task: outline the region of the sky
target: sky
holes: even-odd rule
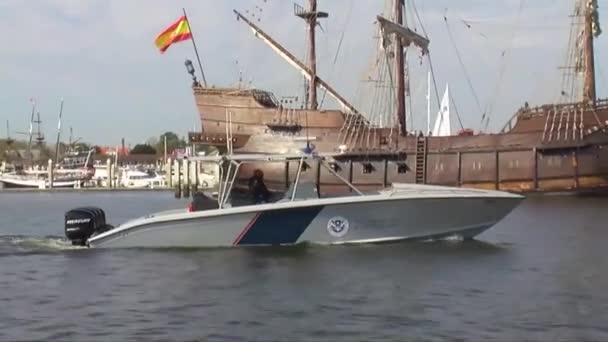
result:
[[[236,85],[241,74],[245,84],[274,92],[277,97],[302,95],[301,76],[262,42],[254,37],[244,23],[237,21],[231,10],[236,9],[248,15],[256,12],[255,22],[297,56],[303,57],[305,49],[305,28],[301,19],[293,17],[293,1],[277,0],[0,0],[0,76],[1,128],[9,119],[13,137],[16,131],[25,132],[29,129],[30,99],[34,99],[41,116],[43,131],[51,144],[55,139],[60,100],[64,98],[63,135],[67,140],[68,128],[73,127],[75,137],[99,145],[117,145],[123,137],[129,145],[141,143],[166,131],[173,131],[181,135],[201,127],[190,88],[191,80],[184,67],[185,58],[195,60],[191,41],[175,44],[164,54],[160,54],[154,45],[155,36],[179,17],[186,8],[208,83],[218,86]],[[497,132],[526,100],[532,105],[556,101],[560,88],[561,73],[558,67],[564,62],[573,0],[433,0],[407,0],[417,6],[418,13],[431,41],[430,48],[434,71],[440,94],[447,83],[464,127],[479,129],[482,110],[492,107],[489,130]],[[357,106],[362,96],[360,87],[375,53],[374,24],[375,16],[383,11],[383,0],[319,0],[319,8],[330,13],[330,17],[322,21],[317,37],[319,74]],[[412,49],[411,78],[414,129],[426,127],[426,64],[420,65]],[[604,97],[608,85],[601,61],[606,60],[607,33],[596,39],[598,95]],[[467,73],[463,71],[452,43],[457,45]],[[601,22],[608,2],[599,1]],[[410,9],[408,22],[420,30]],[[443,20],[446,12],[452,39]],[[465,75],[469,76],[475,92],[471,91]],[[343,34],[336,64],[334,58]],[[7,135],[2,127],[0,137]]]

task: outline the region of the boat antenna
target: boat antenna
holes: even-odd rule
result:
[[[59,113],[57,131],[57,136],[55,154],[55,165],[57,165],[59,157],[60,134],[61,132],[61,123],[63,108],[64,103],[64,99],[62,98],[60,102],[60,106]]]

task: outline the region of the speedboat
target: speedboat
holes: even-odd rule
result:
[[[107,224],[103,209],[92,207],[77,208],[65,213],[65,234],[74,244],[102,248],[131,248],[264,246],[308,243],[328,245],[374,243],[414,239],[438,239],[452,237],[471,239],[493,226],[511,212],[523,200],[523,196],[506,192],[438,186],[407,184],[395,184],[374,193],[364,193],[331,168],[333,155],[306,154],[302,155],[233,155],[198,157],[206,162],[215,161],[220,167],[217,195],[199,194],[188,208],[157,213],[134,219],[114,227]],[[233,205],[235,182],[239,170],[244,163],[289,162],[299,162],[295,180],[279,201],[269,203]],[[343,196],[320,196],[317,184],[300,181],[304,165],[315,161],[353,191]]]
[[[164,186],[165,182],[165,178],[156,172],[157,171],[151,170],[143,171],[135,169],[124,169],[120,181],[121,186],[128,188],[151,188],[160,187]]]

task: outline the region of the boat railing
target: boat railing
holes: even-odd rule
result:
[[[587,106],[584,102],[571,102],[567,103],[551,104],[532,107],[526,105],[518,109],[518,110],[507,122],[500,131],[500,133],[506,133],[512,130],[520,119],[529,119],[541,116],[546,116],[551,111],[560,112],[581,110]],[[608,108],[608,99],[598,99],[595,104],[595,110]]]

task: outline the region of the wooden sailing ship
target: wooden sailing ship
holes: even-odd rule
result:
[[[582,94],[570,93],[571,101],[534,107],[523,106],[498,134],[475,134],[466,130],[451,136],[431,136],[406,130],[408,79],[404,61],[409,47],[415,47],[423,56],[429,53],[429,39],[404,26],[404,0],[390,0],[390,14],[377,16],[381,44],[379,49],[377,73],[388,83],[389,95],[381,98],[375,109],[361,112],[316,73],[315,31],[319,20],[329,15],[318,10],[316,0],[309,0],[306,9],[296,5],[295,14],[306,22],[308,34],[307,63],[302,62],[244,15],[235,10],[236,17],[250,27],[253,33],[300,72],[308,82],[304,108],[292,108],[276,100],[271,92],[250,88],[217,88],[199,84],[190,67],[194,82],[192,89],[202,124],[202,132],[190,133],[190,141],[241,153],[293,153],[306,149],[321,152],[342,152],[345,158],[334,163],[335,172],[360,187],[377,188],[394,182],[417,183],[496,189],[518,192],[539,192],[556,191],[577,192],[608,189],[608,100],[596,100],[593,39],[600,34],[596,0],[576,0],[573,30],[574,39],[568,69],[572,85],[581,74],[583,81]],[[268,184],[277,188],[287,187],[294,178],[297,166],[286,163],[262,167]],[[334,176],[311,164],[304,176],[317,181],[323,191],[338,191]],[[333,97],[341,109],[319,109],[316,91],[320,89]],[[252,169],[243,169],[242,177],[250,177]]]

